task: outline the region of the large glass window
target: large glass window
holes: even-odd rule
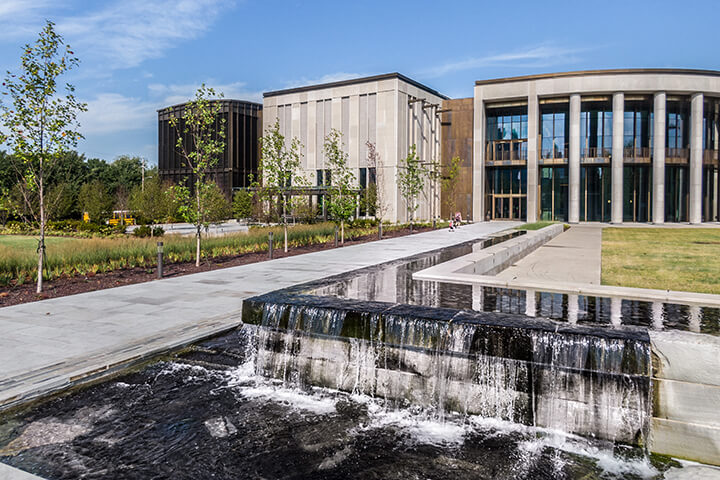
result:
[[[360,192],[360,200],[358,210],[359,216],[374,216],[377,202],[376,169],[373,167],[369,168],[360,168],[358,177]]]
[[[565,165],[561,167],[545,167],[541,168],[540,191],[540,220],[547,221],[567,221],[568,215],[568,169]]]
[[[583,221],[589,221],[606,222],[610,221],[611,209],[611,182],[610,167],[593,165],[588,165],[581,168],[580,191],[580,219]]]
[[[583,102],[581,111],[580,126],[581,156],[589,158],[608,157],[611,155],[612,145],[612,108],[610,102]]]
[[[687,149],[689,145],[689,114],[687,101],[667,101],[667,110],[666,141],[667,157],[687,157],[688,153]]]
[[[541,145],[542,158],[552,159],[555,158],[567,158],[568,142],[568,137],[566,133],[568,132],[568,104],[564,103],[562,104],[549,104],[541,106],[541,124],[542,146]]]
[[[628,158],[642,157],[649,158],[652,144],[652,105],[650,100],[641,100],[637,101],[628,101],[625,103],[623,136],[624,144],[624,156]]]
[[[487,155],[486,160],[490,161],[513,160],[527,160],[527,143],[528,121],[526,106],[496,108],[488,107],[487,112],[487,137],[486,141],[487,149]]]
[[[487,206],[486,219],[526,219],[527,171],[525,167],[500,167],[498,168],[487,168],[486,195]]]
[[[688,206],[689,182],[688,167],[684,166],[665,166],[665,222],[685,222],[688,218]]]
[[[626,222],[649,222],[651,217],[652,194],[651,181],[652,176],[651,167],[646,165],[629,165],[624,167],[623,174],[623,220]]]

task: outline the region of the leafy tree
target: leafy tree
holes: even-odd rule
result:
[[[175,216],[177,209],[173,204],[173,199],[164,193],[170,186],[163,183],[157,174],[149,177],[145,180],[144,188],[141,186],[136,186],[130,194],[129,203],[129,207],[140,218],[150,222],[153,226],[166,220],[170,220]],[[151,237],[155,228],[150,228]]]
[[[184,185],[175,186],[176,192],[175,198],[183,203],[179,211],[182,218],[196,227],[196,266],[200,266],[201,244],[201,232],[203,227],[207,227],[207,207],[203,204],[209,197],[210,186],[208,182],[210,171],[217,163],[225,148],[225,120],[219,117],[221,110],[221,104],[211,99],[223,97],[222,93],[217,94],[212,88],[207,87],[203,84],[197,91],[193,100],[186,104],[181,115],[171,119],[170,123],[177,133],[177,141],[176,146],[182,158],[185,167],[189,168],[192,173],[193,193]]]
[[[56,183],[48,187],[46,196],[47,210],[49,219],[61,219],[71,217],[76,210],[77,206],[77,195],[80,190],[76,190],[74,185],[69,183]]]
[[[234,194],[232,206],[232,211],[235,218],[249,218],[252,216],[253,208],[253,195],[248,191],[243,189],[235,192]]]
[[[372,186],[372,191],[367,192],[369,208],[372,208],[374,216],[378,221],[382,221],[388,209],[388,202],[386,201],[382,187],[385,183],[385,171],[379,154],[374,143],[367,141],[366,144],[368,150],[367,159],[368,168],[374,168],[376,173],[376,183],[368,186],[369,191]]]
[[[405,200],[407,209],[408,220],[412,226],[414,222],[414,214],[418,207],[417,200],[417,196],[424,191],[425,181],[429,174],[428,170],[421,163],[416,153],[416,146],[413,144],[410,148],[407,156],[401,160],[397,175],[398,184],[402,196]]]
[[[124,188],[125,192],[129,192],[136,186],[140,186],[142,182],[142,158],[133,156],[121,155],[116,158],[107,168],[103,173],[101,179],[112,195],[117,196],[120,189]]]
[[[204,191],[205,199],[205,218],[208,223],[219,223],[226,220],[232,216],[232,206],[225,195],[216,183],[212,182],[207,185],[207,189]]]
[[[15,215],[17,207],[17,203],[13,197],[10,190],[4,187],[0,187],[0,224],[4,228],[10,216]]]
[[[355,215],[358,206],[357,197],[357,179],[348,166],[348,154],[342,150],[341,133],[333,128],[324,141],[324,154],[331,171],[331,183],[329,191],[328,209],[333,219],[341,225],[341,243],[344,244],[344,223]]]
[[[284,230],[284,251],[288,252],[287,215],[292,209],[291,197],[293,188],[307,185],[307,180],[302,174],[300,156],[300,141],[295,137],[288,143],[285,138],[280,132],[279,119],[274,124],[260,140],[261,148],[261,156],[259,166],[260,183],[256,182],[256,186],[260,187],[260,195],[271,202],[275,197],[279,197],[282,213],[281,220]]]
[[[454,156],[451,160],[449,164],[444,167],[444,174],[441,178],[441,186],[445,200],[445,204],[453,216],[456,209],[456,192],[460,175],[460,169],[464,160],[458,156]]]
[[[3,84],[12,101],[12,106],[1,105],[2,123],[6,132],[1,140],[13,150],[14,169],[22,178],[21,187],[27,207],[40,226],[38,250],[37,293],[42,292],[45,248],[45,230],[47,219],[47,207],[45,199],[45,190],[48,179],[52,178],[52,167],[60,154],[77,145],[80,135],[76,118],[78,112],[86,110],[86,105],[75,100],[73,85],[65,84],[65,95],[58,93],[58,78],[69,70],[78,65],[79,61],[68,45],[64,45],[62,37],[55,32],[53,23],[48,20],[34,45],[26,44],[21,55],[21,71],[19,76],[9,72]],[[31,203],[31,195],[36,192],[38,197],[37,208]]]
[[[87,212],[92,222],[101,223],[107,218],[112,208],[113,200],[108,192],[102,182],[98,180],[95,180],[90,183],[84,184],[81,188],[78,197],[78,203],[83,212]]]

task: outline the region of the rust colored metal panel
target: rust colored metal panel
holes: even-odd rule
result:
[[[451,217],[457,211],[461,212],[463,218],[471,218],[472,208],[472,174],[473,152],[473,98],[462,98],[464,99],[443,100],[441,108],[441,164],[445,166],[450,165],[452,157],[459,156],[462,160],[457,186],[451,199],[449,192],[441,191],[441,216],[446,219]]]

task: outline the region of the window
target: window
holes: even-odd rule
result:
[[[601,157],[606,157],[611,154],[612,144],[612,114],[611,107],[605,102],[589,102],[584,104],[581,113],[580,133],[581,149],[581,156],[590,158]]]
[[[568,118],[567,111],[567,105],[565,104],[559,106],[555,105],[548,106],[547,111],[543,112],[541,116],[542,152],[542,158],[566,158],[568,145],[566,134]]]
[[[374,216],[377,202],[376,168],[372,167],[368,168],[360,168],[358,177],[360,192],[360,201],[358,210],[359,216]]]

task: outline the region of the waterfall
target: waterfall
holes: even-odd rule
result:
[[[428,409],[440,418],[447,412],[458,412],[560,430],[581,435],[638,445],[645,444],[650,420],[650,353],[648,336],[629,326],[627,331],[604,329],[557,323],[539,318],[533,319],[518,315],[459,311],[447,309],[303,296],[250,299],[244,307],[243,321],[259,325],[256,372],[301,388],[319,386],[381,398],[398,407],[417,406]]]

